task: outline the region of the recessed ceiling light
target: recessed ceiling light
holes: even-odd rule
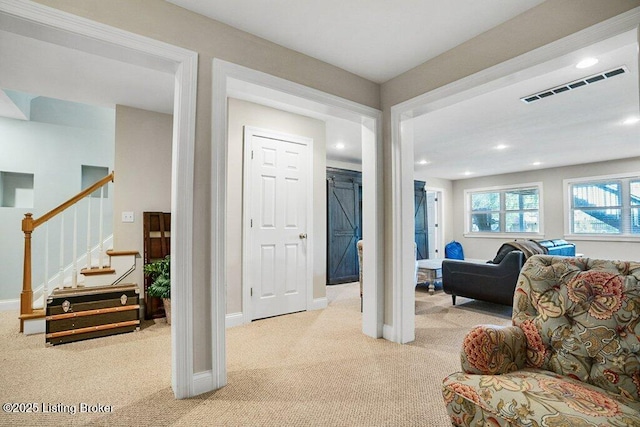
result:
[[[599,62],[597,58],[590,57],[582,60],[576,64],[576,68],[581,69],[588,68],[598,63]]]
[[[507,148],[508,148],[508,146],[504,144],[500,144],[496,146],[495,145],[494,149],[499,150],[503,150]]]
[[[540,161],[536,161],[531,164],[534,166],[540,166],[542,163]]]
[[[631,116],[633,117],[629,117],[623,121],[623,124],[626,125],[632,125],[637,123],[640,122],[640,117],[636,116]]]
[[[468,176],[472,175],[473,172],[469,171],[465,171],[463,174],[466,176]]]
[[[343,150],[345,148],[345,144],[343,143],[337,143],[335,146],[335,148],[339,150]]]
[[[422,165],[426,165],[430,163],[430,162],[425,159],[422,159],[418,161],[418,164]]]

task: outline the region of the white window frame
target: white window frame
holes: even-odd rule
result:
[[[640,171],[625,173],[567,179],[563,180],[564,195],[564,238],[574,240],[605,241],[623,241],[640,242],[640,235],[635,236],[628,234],[604,234],[606,233],[590,234],[582,233],[576,234],[572,232],[572,195],[570,189],[573,184],[582,184],[592,182],[626,180],[640,179]],[[623,200],[622,209],[624,218],[625,207],[630,209],[630,194],[628,190],[623,187],[622,194]]]
[[[543,182],[534,182],[528,183],[488,187],[467,189],[464,190],[464,199],[465,211],[464,215],[465,229],[464,236],[470,238],[478,237],[479,238],[500,238],[500,239],[517,237],[518,238],[540,238],[544,237],[544,207]],[[471,230],[471,216],[472,212],[471,205],[471,195],[475,193],[494,192],[504,192],[517,189],[526,189],[528,188],[537,188],[539,195],[539,204],[538,208],[539,228],[538,232],[533,233],[529,232],[475,232]]]

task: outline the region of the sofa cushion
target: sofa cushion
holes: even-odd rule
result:
[[[638,403],[615,396],[594,386],[551,372],[535,369],[524,369],[501,375],[480,375],[457,373],[448,376],[443,383],[443,395],[449,414],[454,425],[463,426],[595,426],[640,426],[640,416]]]
[[[527,339],[527,366],[548,370],[592,384],[614,393],[640,401],[640,282],[640,263],[622,262],[546,256],[531,257],[522,269],[514,299],[513,324],[523,329]]]

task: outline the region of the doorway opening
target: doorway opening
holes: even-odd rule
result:
[[[353,122],[360,128],[363,151],[363,180],[372,184],[364,186],[363,195],[364,207],[363,216],[364,234],[371,247],[364,260],[365,292],[362,326],[363,333],[376,338],[383,336],[383,272],[380,260],[383,252],[382,241],[377,237],[383,235],[381,190],[383,185],[381,163],[381,115],[380,111],[279,78],[218,59],[213,60],[213,93],[212,208],[212,304],[213,308],[212,323],[213,329],[212,352],[215,363],[212,374],[217,387],[226,384],[225,327],[228,264],[226,259],[227,223],[225,216],[229,187],[227,170],[228,136],[228,99],[233,98],[323,120],[334,117]],[[319,308],[326,304],[326,296],[315,294],[311,306]],[[313,253],[324,253],[325,243],[322,234],[315,232],[316,244],[321,249]],[[314,185],[325,186],[325,179],[315,180]],[[320,265],[323,279],[325,266],[323,261]],[[322,225],[320,230],[324,229],[325,221],[313,223]],[[314,270],[318,270],[318,265],[314,263]]]
[[[413,291],[412,266],[407,260],[411,251],[413,226],[410,198],[411,192],[410,184],[417,166],[414,160],[430,153],[438,153],[438,145],[428,139],[433,134],[425,129],[424,123],[442,123],[441,117],[433,118],[450,107],[467,100],[482,101],[481,96],[499,91],[506,91],[515,87],[515,79],[520,82],[538,77],[555,76],[553,65],[575,72],[572,54],[583,53],[596,44],[605,49],[611,40],[631,34],[637,43],[637,29],[640,18],[640,10],[635,9],[515,58],[391,107],[391,136],[392,154],[391,169],[393,239],[390,243],[393,252],[392,273],[394,288],[392,295],[394,325],[399,325],[402,342],[410,342],[415,336],[414,309],[415,295]],[[468,146],[449,133],[443,143],[451,159],[471,159],[478,156],[469,155]],[[463,204],[457,194],[453,194],[453,204],[460,203],[461,207],[448,218],[452,237],[464,236]],[[475,109],[470,116],[458,112],[455,119],[459,124],[460,117],[479,117],[485,112],[482,107]],[[474,175],[472,170],[464,170],[457,176],[448,179],[459,182]],[[485,171],[498,165],[495,154],[493,160],[484,162]],[[446,168],[451,165],[434,160],[432,166]],[[472,131],[459,127],[463,134],[478,136]],[[501,149],[509,144],[496,143],[493,148]],[[540,123],[553,123],[543,119],[531,127],[538,128]],[[511,171],[503,170],[503,174],[523,170],[522,166]],[[528,168],[537,166],[532,158]],[[632,61],[635,68],[638,60],[636,56]],[[527,144],[529,148],[544,144]],[[525,91],[521,96],[526,98],[530,93]],[[524,105],[520,98],[516,97],[516,102]],[[558,138],[549,143],[557,145]],[[485,119],[477,119],[481,123],[486,123]],[[602,150],[589,150],[598,154]],[[636,93],[635,99],[637,103],[637,91],[626,91]],[[586,138],[574,138],[580,142]],[[584,148],[573,151],[585,152]],[[565,155],[564,159],[576,157]],[[592,108],[595,113],[600,108]],[[555,164],[562,167],[567,164]],[[553,100],[563,99],[559,96]]]
[[[173,309],[172,336],[172,388],[177,399],[194,396],[193,350],[192,297],[192,263],[193,172],[196,89],[197,71],[197,54],[189,50],[144,37],[51,8],[28,2],[4,2],[0,10],[0,29],[7,34],[24,37],[33,42],[47,42],[51,46],[70,48],[99,59],[110,60],[144,69],[159,71],[168,74],[173,84],[173,111],[172,206],[172,253],[176,254],[172,260],[172,305]],[[49,93],[44,85],[42,90],[32,91],[45,95]],[[39,79],[45,84],[52,81],[50,76]],[[107,86],[87,84],[97,90]],[[47,67],[32,67],[35,73]],[[11,85],[22,90],[22,85]],[[77,79],[77,75],[66,76]],[[28,52],[35,53],[32,47]]]

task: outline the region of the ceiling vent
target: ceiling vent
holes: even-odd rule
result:
[[[608,71],[593,75],[558,86],[533,94],[520,98],[524,102],[528,104],[532,103],[541,99],[556,95],[565,92],[576,89],[626,73],[627,71],[626,67],[622,66]]]

